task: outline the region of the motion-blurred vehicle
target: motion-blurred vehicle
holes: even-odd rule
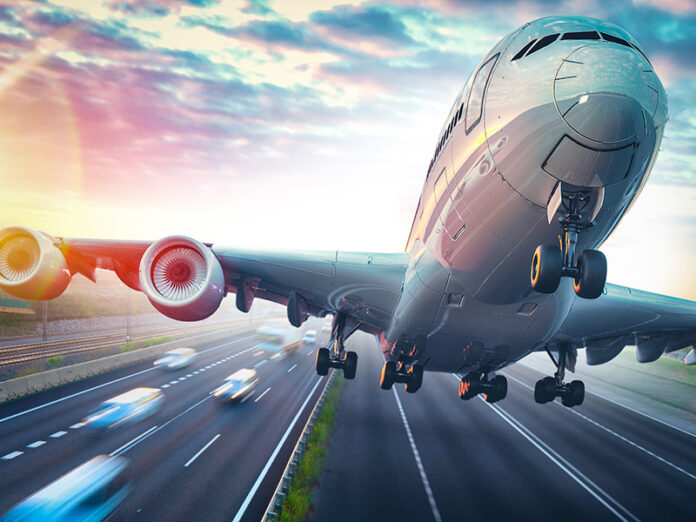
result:
[[[305,344],[314,344],[316,341],[317,332],[314,330],[309,330],[304,333],[304,335],[301,341]]]
[[[299,346],[302,342],[302,338],[301,329],[282,324],[270,324],[258,328],[256,333],[259,346],[263,351],[272,353],[275,356],[292,354]]]
[[[105,519],[114,512],[127,496],[130,486],[124,472],[129,464],[125,457],[109,457],[105,455],[99,455],[77,467],[19,503],[3,517],[2,521],[78,521],[96,521]]]
[[[329,323],[325,324],[321,327],[321,331],[324,332],[328,333],[331,332],[331,324],[327,324]]]
[[[160,358],[153,362],[153,366],[162,367],[171,370],[179,369],[190,365],[195,359],[197,353],[195,349],[191,348],[179,348],[168,351]]]
[[[233,401],[234,402],[243,402],[252,394],[257,384],[258,380],[256,371],[252,369],[240,369],[226,378],[223,384],[217,388],[212,393],[216,399]]]
[[[120,425],[130,423],[151,416],[159,410],[164,400],[164,396],[160,388],[137,388],[112,398],[104,402],[83,420],[83,424],[94,429],[110,429]]]

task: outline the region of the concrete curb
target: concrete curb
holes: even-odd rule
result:
[[[0,382],[0,403],[19,398],[31,394],[79,380],[159,356],[169,350],[182,347],[195,346],[221,339],[251,326],[246,320],[241,324],[233,323],[206,333],[183,338],[173,341],[116,355],[99,358],[94,360]]]

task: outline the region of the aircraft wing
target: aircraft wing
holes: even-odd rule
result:
[[[26,299],[50,299],[64,291],[72,275],[80,273],[91,279],[96,280],[96,268],[113,270],[127,286],[146,293],[155,307],[165,314],[180,320],[195,320],[204,318],[214,312],[223,296],[230,292],[236,293],[236,306],[246,312],[255,298],[265,299],[288,306],[290,321],[297,326],[307,314],[321,316],[341,310],[354,320],[353,326],[375,334],[387,328],[401,293],[408,257],[405,253],[390,254],[329,251],[324,252],[308,251],[280,252],[236,249],[201,243],[185,236],[174,236],[157,241],[125,241],[67,238],[59,238],[23,227],[13,227],[0,230],[0,276],[0,288]]]
[[[651,293],[611,284],[607,284],[604,294],[594,300],[583,299],[576,296],[570,313],[560,332],[556,337],[555,341],[573,341],[580,347],[585,345],[587,362],[591,365],[602,364],[612,359],[627,345],[636,345],[638,362],[651,362],[660,357],[663,353],[678,350],[696,344],[696,302]]]

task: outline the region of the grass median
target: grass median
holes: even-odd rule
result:
[[[344,383],[344,376],[340,372],[334,382],[332,388],[328,391],[325,403],[313,430],[306,450],[297,468],[294,480],[283,503],[280,521],[285,522],[301,522],[307,519],[311,506],[311,495],[316,486],[323,468],[330,437],[333,431],[338,404]]]

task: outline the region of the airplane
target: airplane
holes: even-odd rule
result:
[[[536,351],[546,351],[558,370],[535,383],[534,400],[544,404],[559,397],[566,407],[582,405],[585,385],[579,380],[565,382],[565,370],[574,371],[578,350],[584,348],[588,365],[607,363],[627,345],[635,345],[638,362],[648,362],[696,343],[696,303],[606,283],[607,259],[597,248],[608,238],[643,189],[656,158],[668,116],[666,93],[643,49],[628,32],[611,23],[584,17],[546,17],[526,24],[502,39],[482,60],[455,99],[438,137],[404,252],[393,254],[333,251],[278,252],[240,249],[202,243],[187,236],[171,236],[155,241],[115,241],[57,237],[22,226],[0,230],[0,288],[24,299],[51,299],[61,294],[77,272],[95,281],[97,268],[112,270],[128,287],[144,292],[156,309],[168,317],[183,321],[202,320],[215,312],[228,292],[236,293],[236,308],[247,313],[256,297],[286,305],[288,322],[299,328],[308,316],[333,316],[330,342],[316,351],[316,372],[324,376],[334,367],[351,380],[356,374],[358,354],[345,348],[345,341],[358,329],[376,336],[385,358],[380,380],[382,390],[401,382],[410,394],[422,386],[424,370],[460,374],[459,396],[466,401],[480,394],[490,403],[506,397],[507,379],[496,372]]]

